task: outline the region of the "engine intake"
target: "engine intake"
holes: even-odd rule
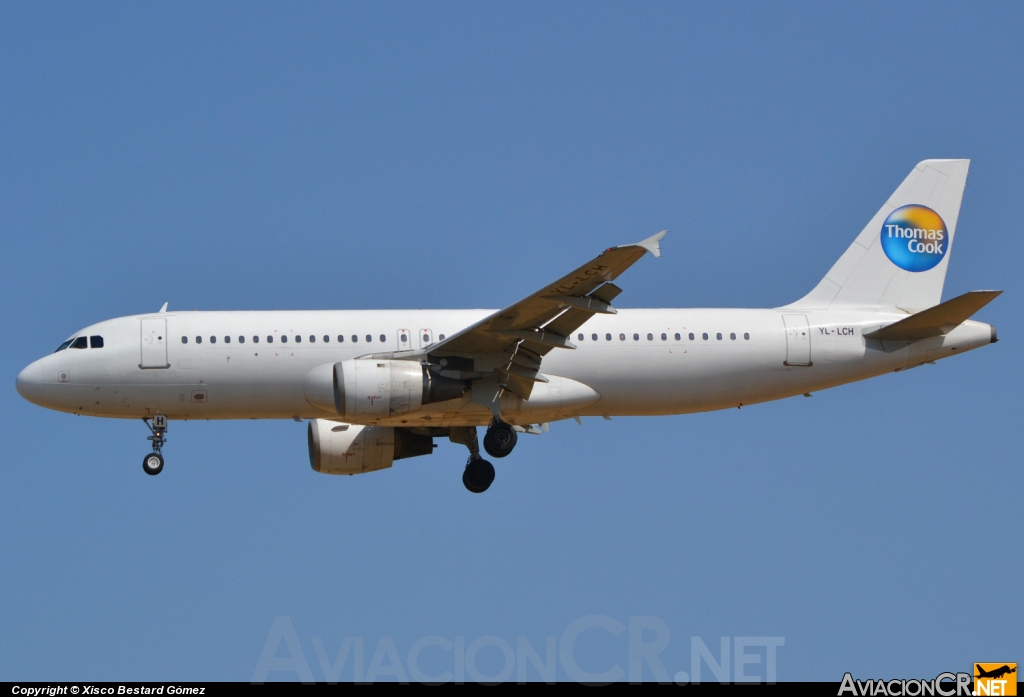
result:
[[[430,454],[434,451],[432,437],[415,434],[405,429],[387,427],[365,426],[315,418],[308,424],[308,443],[310,463],[313,470],[324,474],[356,474],[390,468],[394,460]]]
[[[304,385],[304,396],[309,403],[320,409],[331,412],[353,421],[362,421],[383,418],[417,411],[424,404],[461,398],[467,387],[460,381],[432,374],[424,365],[410,361],[363,359],[352,359],[340,362],[318,366],[307,374]]]

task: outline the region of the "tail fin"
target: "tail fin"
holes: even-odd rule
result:
[[[934,306],[940,302],[970,161],[965,160],[926,160],[919,163],[871,220],[827,274],[810,293],[786,308],[808,310],[844,307],[915,312]]]

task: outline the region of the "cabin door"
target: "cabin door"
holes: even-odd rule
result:
[[[164,369],[169,367],[167,359],[167,339],[166,326],[167,320],[163,318],[142,318],[141,323],[141,358],[139,367],[145,369]]]
[[[786,332],[787,355],[784,365],[793,366],[812,366],[811,356],[810,333],[806,315],[783,315]]]

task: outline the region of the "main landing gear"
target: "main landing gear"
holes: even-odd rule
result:
[[[512,426],[495,417],[487,429],[483,441],[484,448],[489,455],[496,458],[502,458],[511,453],[517,442],[517,434]]]
[[[480,456],[476,427],[452,427],[448,435],[452,442],[465,444],[471,453],[463,474],[463,483],[470,492],[481,493],[487,490],[495,478],[494,466]],[[502,458],[510,454],[517,442],[517,434],[512,426],[495,417],[487,428],[483,441],[484,448],[491,457]]]
[[[143,463],[143,469],[147,474],[155,476],[161,472],[164,466],[164,460],[161,453],[162,447],[166,443],[167,421],[166,416],[162,415],[155,415],[152,419],[152,425],[148,416],[142,419],[153,434],[146,439],[151,441],[153,445],[153,452],[145,456]]]
[[[471,458],[467,464],[463,474],[463,482],[465,487],[472,493],[482,493],[487,490],[493,481],[495,476],[495,471],[493,465],[489,462],[479,457],[475,459]]]
[[[462,479],[465,487],[472,493],[481,493],[487,490],[495,478],[495,471],[493,465],[480,456],[477,435],[475,427],[452,427],[449,437],[453,442],[465,444],[471,453],[464,471]]]

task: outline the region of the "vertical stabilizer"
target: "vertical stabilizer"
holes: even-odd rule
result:
[[[940,302],[970,161],[964,160],[926,160],[919,163],[871,220],[827,274],[810,293],[786,308],[806,310],[844,307],[915,312],[934,306]]]

